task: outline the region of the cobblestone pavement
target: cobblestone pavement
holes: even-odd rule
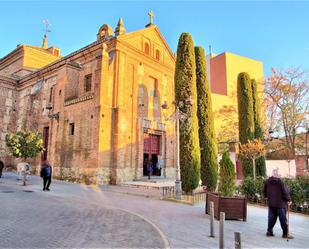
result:
[[[209,216],[204,214],[204,205],[194,206],[159,200],[160,194],[140,188],[136,189],[136,197],[133,190],[118,186],[104,186],[100,187],[75,184],[57,181],[52,181],[52,192],[42,192],[40,179],[34,176],[30,178],[31,185],[24,187],[17,185],[17,181],[12,180],[12,175],[4,174],[5,179],[0,184],[0,233],[0,247],[42,247],[46,248],[55,247],[139,247],[166,247],[169,243],[171,248],[218,248],[218,222],[215,220],[215,228],[216,238],[209,238]],[[281,238],[281,229],[278,221],[274,230],[276,237],[266,237],[267,209],[262,207],[248,205],[248,222],[236,221],[225,221],[225,248],[234,248],[234,231],[241,232],[243,248],[309,248],[309,217],[297,214],[290,214],[291,234],[295,236],[294,240],[287,241]],[[12,193],[3,193],[3,191],[16,191]],[[21,190],[30,190],[35,192],[25,192]],[[44,220],[45,215],[50,218]],[[21,207],[22,202],[26,208]]]
[[[40,189],[41,185],[39,181],[32,177],[30,179],[31,185],[24,187],[12,177],[8,178],[5,173],[5,179],[1,180],[0,187],[0,248],[101,248],[105,247],[112,248],[134,248],[138,247],[153,248],[155,247],[162,248],[166,247],[165,242],[160,233],[153,225],[141,217],[120,209],[108,207],[101,203],[83,201],[82,198],[74,198],[68,190],[67,196],[63,193],[57,193],[56,187],[49,192],[44,192]],[[81,190],[80,185],[66,184],[62,184],[67,188],[76,188],[76,195]]]

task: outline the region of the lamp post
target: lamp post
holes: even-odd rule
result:
[[[173,103],[175,106],[175,113],[171,115],[168,119],[172,119],[171,118],[173,115],[175,117],[173,118],[176,122],[176,130],[177,150],[177,159],[176,170],[175,185],[175,189],[176,199],[180,200],[182,195],[182,184],[180,172],[180,138],[179,125],[179,121],[183,115],[184,118],[185,116],[185,114],[181,113],[180,109],[179,111],[179,106],[187,105],[191,105],[192,102],[191,99],[187,99],[184,101],[179,101],[178,104],[174,101]],[[166,100],[162,106],[161,105],[162,109],[167,109],[169,108],[167,102],[166,104]]]
[[[181,199],[182,191],[182,186],[180,172],[180,144],[179,121],[179,108],[176,104],[175,116],[176,120],[176,127],[177,145],[177,159],[176,172],[175,189],[176,195],[176,199]]]

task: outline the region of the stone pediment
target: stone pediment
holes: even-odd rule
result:
[[[160,53],[159,57],[161,58],[158,60],[164,64],[171,65],[175,65],[175,58],[172,52],[158,28],[154,24],[144,29],[136,31],[123,34],[117,37],[118,40],[126,43],[138,50],[145,53],[145,47],[147,43],[150,49],[149,54],[152,58],[156,58],[157,49]]]

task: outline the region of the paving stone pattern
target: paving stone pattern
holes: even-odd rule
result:
[[[216,238],[209,238],[209,216],[204,214],[204,205],[193,206],[160,200],[161,189],[157,193],[152,189],[135,188],[135,190],[122,186],[104,186],[100,187],[75,184],[57,181],[53,181],[51,186],[52,192],[42,192],[39,177],[30,177],[31,186],[23,187],[19,185],[6,174],[0,185],[0,242],[0,247],[38,247],[48,248],[53,247],[72,247],[77,248],[102,247],[120,247],[129,248],[162,247],[167,246],[166,237],[171,248],[219,248],[218,232],[219,228],[219,222],[215,220],[215,232]],[[292,213],[290,217],[291,232],[295,239],[287,241],[281,238],[281,229],[278,221],[274,229],[275,237],[265,237],[267,222],[267,208],[248,205],[248,222],[238,221],[225,221],[225,248],[234,248],[234,232],[241,232],[243,248],[309,248],[309,216]],[[31,190],[35,192],[26,193],[21,190]],[[3,191],[14,191],[14,193],[3,193]],[[43,219],[46,215],[50,218]],[[19,206],[23,203],[23,208]]]
[[[14,187],[10,186],[5,186],[5,183],[0,183],[0,203],[1,208],[0,217],[0,248],[102,248],[106,247],[111,248],[135,248],[139,247],[152,248],[156,247],[160,248],[164,248],[164,242],[154,227],[143,219],[137,216],[119,209],[109,208],[92,203],[83,202],[79,200],[50,195],[51,192],[45,192],[34,189],[33,192],[24,192],[25,189],[34,188],[31,185],[26,187],[18,186]]]

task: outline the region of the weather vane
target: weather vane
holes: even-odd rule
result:
[[[44,36],[47,37],[47,33],[50,32],[51,32],[50,27],[51,26],[48,20],[49,19],[44,19],[46,20],[43,20],[44,25],[45,23],[45,32]]]

